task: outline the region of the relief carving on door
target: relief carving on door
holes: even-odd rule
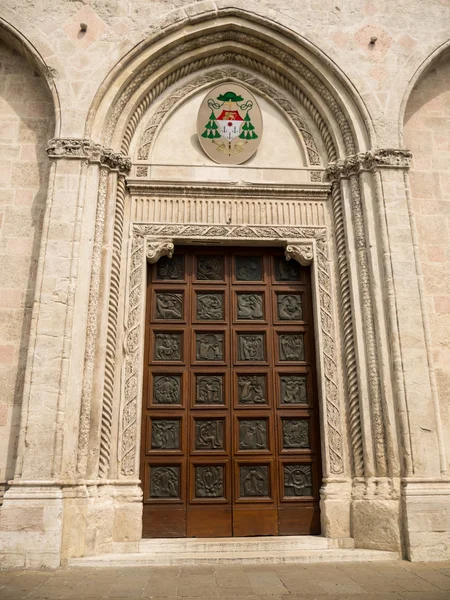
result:
[[[199,450],[224,450],[224,423],[223,419],[217,419],[215,420],[195,420],[195,448]]]
[[[278,314],[278,318],[281,320],[302,320],[303,317],[302,310],[301,294],[277,294]]]
[[[224,335],[221,333],[196,333],[196,356],[197,360],[214,361],[223,360],[223,349]]]
[[[249,450],[266,449],[268,448],[267,441],[267,419],[251,419],[247,420],[239,420],[239,450]]]
[[[280,375],[281,393],[281,404],[308,404],[307,396],[306,381],[306,376],[294,375]]]
[[[223,270],[224,272],[223,263],[223,257],[219,256],[197,256],[197,279],[201,281],[204,280],[215,281],[219,281],[224,279]]]
[[[222,320],[224,316],[223,293],[197,293],[197,309],[196,316],[198,320]]]
[[[240,468],[240,493],[241,497],[267,497],[269,492],[268,469],[270,468],[266,465],[242,465]]]
[[[279,340],[280,360],[285,361],[304,361],[304,338],[303,334],[279,334]]]
[[[182,353],[182,341],[181,334],[155,333],[155,360],[170,361],[180,360]]]
[[[180,419],[172,420],[153,419],[152,424],[152,441],[151,448],[154,449],[168,450],[175,449],[180,449]]]
[[[196,404],[224,404],[223,391],[223,376],[217,376],[213,375],[209,376],[203,375],[196,375]]]
[[[179,466],[152,466],[150,468],[150,496],[154,498],[174,498],[179,497]]]
[[[239,404],[267,404],[265,388],[266,388],[266,379],[265,375],[238,375],[238,400]]]
[[[309,437],[309,425],[307,419],[289,419],[283,418],[282,423],[283,449],[298,448],[309,448],[310,444]]]
[[[264,318],[263,309],[263,294],[259,293],[237,293],[238,313],[238,319],[247,320],[260,320]]]
[[[238,358],[242,361],[265,361],[264,334],[240,334],[238,336]]]
[[[156,319],[182,319],[183,313],[182,294],[178,293],[164,293],[158,292],[156,295]]]
[[[181,377],[176,375],[155,375],[154,380],[154,390],[153,401],[157,404],[181,404]]]
[[[224,480],[223,473],[224,469],[223,466],[195,466],[195,493],[196,497],[201,498],[209,497],[212,498],[219,498],[224,496]]]

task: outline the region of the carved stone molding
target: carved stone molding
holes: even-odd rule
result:
[[[48,141],[47,153],[50,159],[57,159],[61,158],[68,159],[86,160],[90,163],[96,163],[113,171],[117,171],[122,174],[128,175],[131,169],[131,159],[123,154],[114,152],[112,149],[106,148],[88,139],[68,138],[55,138]]]
[[[333,182],[343,178],[349,178],[350,176],[358,174],[363,171],[374,171],[380,168],[397,168],[408,169],[410,165],[412,154],[409,150],[403,149],[377,149],[358,154],[350,155],[344,159],[329,164],[326,169],[326,174],[329,180]]]
[[[174,250],[174,245],[172,241],[164,240],[147,240],[146,251],[146,255],[148,262],[152,264],[157,262],[162,256],[172,257]]]
[[[300,184],[296,185],[260,185],[256,184],[244,185],[209,184],[185,183],[181,184],[144,181],[127,178],[127,186],[132,195],[175,198],[235,198],[238,191],[244,198],[296,200],[324,201],[328,199],[331,185],[326,182],[319,185]]]
[[[241,67],[245,67],[266,77],[291,94],[304,106],[317,126],[326,147],[329,160],[336,160],[336,154],[332,137],[325,122],[311,100],[298,85],[298,78],[304,78],[323,98],[333,114],[342,133],[347,152],[354,152],[354,144],[351,129],[342,110],[333,95],[320,79],[301,62],[280,48],[262,39],[243,32],[224,31],[195,38],[180,44],[154,59],[137,73],[127,86],[113,108],[105,132],[105,142],[110,143],[118,120],[134,92],[156,71],[172,60],[210,44],[222,44],[232,41],[258,50],[268,57],[276,59],[271,66],[258,60],[253,56],[247,56],[242,48],[240,52],[218,52],[217,47],[212,49],[209,55],[193,61],[168,73],[166,77],[150,89],[129,120],[122,142],[122,151],[128,152],[132,138],[143,115],[149,107],[162,92],[177,81],[196,71],[222,64],[234,63]],[[295,77],[290,77],[280,73],[277,67],[281,63],[287,65],[296,73]]]
[[[296,260],[298,262],[303,266],[308,266],[312,263],[314,256],[314,250],[312,245],[296,244],[287,244],[285,251],[285,256],[288,261],[292,259]]]
[[[331,281],[328,253],[327,232],[326,228],[302,227],[286,227],[186,225],[134,224],[130,263],[124,347],[125,351],[119,438],[119,459],[121,476],[135,476],[137,456],[139,393],[142,364],[140,342],[143,329],[143,304],[145,300],[145,267],[148,256],[147,248],[152,248],[152,259],[164,246],[166,254],[177,240],[179,243],[201,241],[211,238],[229,243],[239,243],[244,240],[277,241],[292,248],[292,258],[316,262],[319,300],[319,314],[322,344],[320,349],[323,374],[323,394],[325,406],[327,463],[331,475],[340,475],[344,472],[342,426],[343,417],[340,407],[338,388],[337,354],[332,302]]]

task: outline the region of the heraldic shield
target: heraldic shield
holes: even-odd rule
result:
[[[217,163],[236,165],[244,163],[257,151],[262,133],[262,117],[260,109],[254,97],[244,86],[228,83],[213,88],[205,97],[200,107],[197,122],[197,130],[200,143],[206,154]]]

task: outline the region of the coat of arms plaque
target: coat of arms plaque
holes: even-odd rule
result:
[[[250,159],[257,150],[262,134],[262,119],[261,112],[254,96],[245,87],[232,83],[227,83],[216,87],[209,91],[202,103],[199,110],[197,122],[197,130],[200,143],[207,156],[218,163],[233,165],[241,164]]]

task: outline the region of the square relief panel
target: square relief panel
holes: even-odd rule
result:
[[[237,333],[238,351],[238,361],[266,361],[265,350],[265,333]]]
[[[258,256],[235,256],[235,277],[237,281],[263,281],[263,274],[262,257]]]
[[[297,261],[293,260],[288,261],[283,257],[275,257],[275,281],[280,282],[300,282],[302,278],[301,277],[301,269],[300,265]]]
[[[311,496],[313,495],[312,470],[310,464],[287,464],[283,464],[284,474],[283,472],[284,480],[284,497],[296,497]]]
[[[302,298],[301,294],[293,293],[277,293],[277,317],[281,321],[303,320]]]
[[[290,333],[286,334],[278,333],[279,349],[279,357],[280,361],[305,361],[304,342],[304,333]]]
[[[180,498],[180,465],[150,465],[150,497],[154,499],[163,498]]]
[[[200,405],[225,405],[224,396],[224,375],[195,374],[195,379],[196,383],[195,388],[195,404]]]
[[[265,374],[260,374],[256,375],[252,374],[237,374],[237,390],[238,404],[247,406],[256,405],[268,405],[267,396],[267,379]]]
[[[153,375],[153,404],[162,405],[179,405],[182,403],[181,390],[181,385],[182,379],[181,375],[176,375],[169,374],[165,375]]]
[[[224,465],[197,465],[194,467],[195,473],[195,498],[223,498],[225,493],[224,474]]]
[[[288,405],[308,405],[307,390],[307,380],[306,375],[284,374],[279,374],[280,386],[280,396],[281,404]]]
[[[264,320],[264,294],[256,292],[255,293],[247,292],[239,292],[236,294],[237,302],[237,320]]]
[[[240,496],[241,498],[268,497],[270,488],[269,481],[269,465],[248,464],[246,465],[239,465],[240,473],[239,471]]]
[[[153,418],[151,425],[151,450],[181,450],[180,426],[181,424],[181,419],[177,418],[176,419],[164,418]]]
[[[183,293],[179,292],[175,293],[159,291],[155,293],[155,315],[156,319],[165,320],[183,320]]]
[[[182,358],[182,333],[155,332],[154,355],[154,359],[157,361],[180,361]]]
[[[196,359],[199,361],[224,361],[224,333],[200,332],[196,332]]]
[[[156,276],[158,280],[167,280],[171,281],[184,279],[184,257],[175,255],[171,258],[163,257],[156,263]]]
[[[282,434],[283,450],[296,449],[308,449],[310,446],[309,423],[308,419],[292,418],[281,418],[282,428]]]
[[[205,321],[212,320],[224,320],[224,294],[221,292],[196,292],[196,319]]]
[[[196,263],[196,278],[200,281],[224,281],[224,256],[202,255],[198,255]]]
[[[269,434],[268,429],[268,419],[264,418],[257,419],[247,418],[238,419],[239,427],[239,450],[268,450],[268,438]]]
[[[211,418],[209,419],[195,419],[195,450],[205,451],[214,450],[225,450],[225,426],[224,419],[217,419]]]

